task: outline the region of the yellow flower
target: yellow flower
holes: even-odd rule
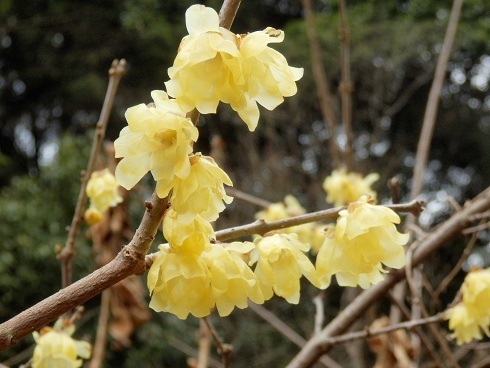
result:
[[[324,242],[317,255],[316,266],[323,288],[328,286],[332,275],[336,274],[337,282],[342,286],[354,286],[358,285],[364,288],[383,280],[381,273],[386,272],[381,264],[394,268],[402,268],[405,263],[405,257],[403,245],[407,243],[410,235],[399,233],[394,225],[400,223],[400,218],[395,212],[386,207],[373,205],[368,196],[362,196],[358,202],[350,203],[347,209],[339,212],[339,216],[335,230],[328,230]]]
[[[233,310],[235,306],[242,309],[248,307],[247,298],[258,304],[262,304],[264,299],[255,274],[245,262],[241,256],[250,252],[254,249],[253,243],[247,242],[234,242],[223,247],[220,245],[213,245],[205,254],[212,279],[211,283],[216,302],[216,307],[221,317],[229,315]]]
[[[464,304],[470,309],[474,309],[478,314],[490,317],[490,268],[488,269],[476,269],[469,272],[465,278],[464,282],[461,289],[462,290],[463,300]]]
[[[181,216],[174,210],[171,207],[165,214],[163,222],[163,233],[166,239],[173,248],[178,247],[185,248],[187,253],[194,253],[198,256],[210,243],[210,238],[214,238],[214,231],[210,223],[198,215],[192,217]]]
[[[190,173],[190,165],[188,156],[192,151],[192,142],[196,142],[198,135],[198,130],[185,115],[174,100],[169,100],[167,94],[162,91],[152,91],[152,97],[155,105],[148,106],[142,104],[129,108],[126,113],[126,118],[128,122],[128,126],[122,129],[119,137],[114,143],[117,158],[123,157],[116,169],[116,178],[118,183],[129,190],[150,170],[157,183],[156,192],[162,198],[168,195],[176,178],[184,178]]]
[[[275,203],[272,204],[266,209],[255,214],[256,219],[262,219],[267,222],[279,220],[295,216],[301,215],[307,212],[293,195],[289,194],[285,197],[283,202]],[[312,253],[316,254],[323,242],[324,236],[324,229],[325,225],[316,223],[308,223],[300,225],[282,229],[276,232],[287,233],[295,233],[303,243],[310,244]]]
[[[449,319],[449,328],[455,332],[451,335],[457,339],[457,344],[467,343],[474,339],[482,339],[481,328],[487,336],[490,336],[490,269],[476,269],[468,273],[461,288],[462,296],[462,302],[447,311],[446,318]]]
[[[270,28],[245,35],[237,35],[219,26],[219,16],[213,9],[198,5],[193,5],[186,11],[186,23],[189,34],[182,41],[174,64],[168,71],[170,80],[165,83],[169,95],[175,97],[184,111],[189,111],[195,107],[202,113],[214,113],[220,101],[230,104],[252,131],[256,128],[259,116],[257,102],[271,111],[283,101],[283,97],[292,96],[298,91],[295,82],[303,76],[303,69],[290,67],[282,54],[268,47],[268,44],[282,42],[284,38],[284,32]]]
[[[236,90],[235,82],[241,75],[233,76],[233,73],[240,72],[237,64],[238,52],[236,36],[225,28],[219,27],[219,18],[217,13],[211,8],[200,5],[193,5],[187,10],[185,15],[187,28],[189,35],[183,38],[173,65],[168,71],[170,80],[165,83],[169,95],[175,98],[184,111],[189,111],[196,107],[203,114],[216,112],[219,101],[223,99],[227,91]]]
[[[171,313],[184,320],[190,313],[198,318],[208,316],[215,304],[215,298],[211,286],[211,275],[204,258],[192,252],[187,252],[180,248],[173,249],[166,245],[159,245],[159,251],[148,273],[147,283],[151,296],[151,300],[149,306],[157,312],[163,311]]]
[[[252,253],[251,258],[251,264],[256,263],[255,272],[265,299],[270,299],[274,293],[286,299],[289,303],[296,304],[299,302],[300,292],[300,279],[303,274],[314,286],[319,286],[316,272],[313,265],[305,254],[309,250],[309,246],[299,241],[297,234],[282,234],[280,233],[259,238],[254,241],[256,248]]]
[[[224,188],[224,184],[231,186],[233,185],[227,174],[221,169],[218,166],[211,157],[203,156],[200,153],[190,156],[190,161],[191,165],[189,175],[183,179],[177,179],[170,200],[173,208],[181,217],[188,216],[192,217],[199,215],[207,221],[212,221],[216,220],[225,207],[223,201],[228,204],[234,199],[227,195]]]
[[[86,359],[90,358],[91,352],[91,348],[88,342],[74,340],[71,336],[74,331],[74,326],[67,321],[58,320],[53,328],[44,328],[41,333],[35,332],[33,334],[36,344],[33,355],[32,368],[77,368],[82,366],[82,360],[77,360],[77,356]]]
[[[447,310],[446,315],[446,319],[449,319],[449,329],[453,330],[453,334],[451,336],[456,339],[458,345],[471,342],[474,339],[481,339],[482,337],[481,330],[479,324],[475,319],[464,303],[460,303],[455,306]],[[489,335],[487,327],[486,333]]]
[[[284,97],[290,97],[297,93],[296,83],[303,75],[303,68],[290,67],[282,54],[268,46],[269,43],[281,43],[284,39],[283,31],[269,27],[264,30],[251,33],[240,39],[240,65],[244,80],[244,84],[239,84],[243,94],[237,99],[227,101],[245,122],[252,132],[257,125],[259,114],[257,102],[268,110],[272,110],[284,101]]]
[[[247,297],[256,303],[263,303],[264,299],[254,274],[241,257],[241,254],[250,252],[253,247],[253,243],[233,243],[224,248],[220,245],[212,244],[203,252],[198,255],[181,247],[173,248],[167,245],[162,245],[148,273],[148,287],[152,296],[150,307],[157,311],[164,311],[174,314],[181,319],[185,319],[189,313],[197,317],[203,317],[211,314],[211,310],[215,305],[220,316],[227,316],[233,311],[234,307],[247,308]]]
[[[98,210],[94,208],[91,207],[87,209],[84,214],[84,218],[85,222],[89,225],[93,225],[97,223],[102,220],[102,213]]]
[[[364,178],[358,173],[347,173],[346,168],[337,169],[332,172],[331,176],[326,177],[323,183],[323,187],[327,194],[326,201],[334,204],[334,206],[342,206],[358,200],[363,195],[368,195],[375,199],[376,199],[376,192],[371,189],[372,184],[379,179],[379,174],[375,173],[370,174]]]
[[[123,200],[118,191],[119,187],[113,174],[107,169],[107,168],[103,170],[93,172],[88,182],[87,181],[86,192],[87,196],[90,200],[90,208],[86,211],[84,216],[87,223],[91,225],[96,223],[101,220],[102,212],[106,211],[109,207],[113,207],[122,202]]]

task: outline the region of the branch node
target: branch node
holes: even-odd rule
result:
[[[153,206],[150,201],[145,201],[144,204],[147,210],[150,211],[153,209]]]

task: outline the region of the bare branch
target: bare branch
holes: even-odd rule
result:
[[[455,36],[459,17],[463,0],[454,0],[440,55],[438,59],[433,82],[430,90],[423,121],[422,129],[417,149],[415,162],[413,182],[411,190],[411,199],[415,198],[421,193],[423,172],[425,168],[428,157],[429,151],[436,119],[437,111],[439,104],[439,98],[446,72],[447,65]]]
[[[223,241],[242,237],[244,236],[256,234],[263,235],[269,231],[281,229],[312,222],[337,219],[339,212],[347,207],[343,206],[301,215],[279,220],[268,222],[263,221],[265,220],[258,220],[250,224],[235,227],[215,232],[216,240]],[[385,206],[396,212],[407,212],[417,216],[423,211],[423,201],[412,201],[406,204],[389,205]]]
[[[329,149],[333,167],[339,167],[341,164],[341,156],[335,139],[337,122],[335,116],[332,105],[332,97],[329,90],[327,77],[323,68],[320,51],[320,47],[316,35],[314,22],[312,14],[312,9],[311,0],[302,0],[305,23],[308,41],[309,42],[311,58],[313,78],[317,89],[317,94],[319,99],[321,114],[327,129],[330,133],[329,144]]]
[[[88,368],[98,368],[102,366],[104,361],[107,343],[107,337],[108,325],[110,314],[110,309],[111,289],[107,289],[102,292],[99,317],[98,321],[96,337],[93,349],[92,357],[90,362]]]
[[[268,201],[237,189],[232,187],[228,187],[225,192],[229,195],[234,197],[258,206],[265,208],[269,207],[269,206],[273,203]]]
[[[395,331],[401,329],[411,329],[417,326],[425,325],[440,322],[444,320],[444,312],[433,316],[417,320],[413,320],[392,325],[378,329],[374,330],[366,329],[361,331],[353,332],[333,337],[327,338],[325,341],[332,345],[348,342],[353,340],[366,338]]]
[[[108,72],[109,76],[109,81],[105,98],[100,117],[95,129],[91,151],[87,167],[81,180],[81,186],[75,210],[69,230],[68,236],[64,247],[57,256],[61,264],[62,274],[62,287],[68,286],[71,282],[71,262],[74,254],[75,242],[76,237],[82,216],[86,201],[86,187],[89,179],[94,168],[96,159],[102,145],[108,121],[119,83],[126,70],[126,61],[122,59],[120,60],[114,60]]]

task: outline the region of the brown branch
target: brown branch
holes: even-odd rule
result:
[[[110,314],[110,309],[111,289],[107,289],[102,292],[97,330],[96,337],[93,349],[91,361],[90,362],[88,368],[97,368],[102,367],[104,362],[106,349],[107,339],[108,325]]]
[[[325,314],[324,311],[324,304],[323,300],[324,296],[324,291],[322,291],[312,299],[313,303],[315,306],[314,330],[314,335],[320,332],[323,327]]]
[[[192,358],[188,358],[188,362],[191,361],[195,363],[194,359],[198,358],[198,351],[183,341],[174,336],[168,336],[168,343],[175,348],[180,351]],[[211,357],[210,358],[208,363],[208,367],[213,368],[223,368],[222,363]],[[189,368],[192,366],[188,364]]]
[[[411,192],[411,198],[414,199],[421,193],[423,173],[427,161],[439,104],[439,99],[446,72],[446,69],[456,32],[459,17],[463,0],[454,0],[440,55],[438,59],[433,82],[430,91],[424,116],[420,138],[418,144],[415,162],[413,181]]]
[[[402,268],[402,270],[394,271],[387,275],[385,279],[381,282],[364,291],[351,303],[317,335],[313,336],[293,360],[288,365],[289,368],[299,368],[310,367],[323,354],[329,351],[332,345],[328,343],[327,339],[340,334],[347,330],[359,317],[363,315],[368,308],[381,297],[391,288],[404,278],[405,272]],[[451,239],[460,234],[463,229],[469,225],[468,218],[473,215],[486,211],[490,209],[490,186],[480,194],[477,198],[472,201],[467,203],[466,207],[460,212],[456,213],[443,223],[424,239],[418,240],[419,244],[413,255],[412,264],[415,267],[420,264],[430,255]]]
[[[323,68],[322,63],[319,43],[316,35],[314,22],[312,14],[312,9],[311,0],[302,0],[304,17],[307,37],[309,43],[311,59],[311,65],[313,77],[316,87],[320,105],[321,114],[327,129],[330,133],[329,144],[329,149],[333,167],[339,167],[341,164],[341,156],[335,139],[336,135],[336,128],[337,124],[332,105],[332,97],[329,90],[327,77]]]
[[[311,222],[337,219],[339,212],[347,207],[343,206],[301,215],[279,220],[268,222],[263,221],[265,220],[258,220],[249,224],[235,227],[215,232],[216,240],[223,241],[255,234],[263,235],[268,232],[274,230],[286,228]],[[422,205],[423,201],[412,201],[405,204],[390,205],[386,206],[396,212],[407,212],[417,216],[423,211]]]
[[[434,293],[435,298],[438,298],[440,294],[444,291],[449,284],[454,278],[460,270],[464,262],[468,257],[472,250],[475,243],[477,239],[477,233],[474,233],[471,238],[464,250],[463,254],[459,259],[457,263],[449,273],[439,284]],[[465,232],[463,229],[463,235]]]
[[[57,256],[61,264],[62,274],[62,287],[67,287],[71,282],[71,262],[74,255],[75,241],[78,231],[86,201],[86,187],[89,179],[94,168],[97,155],[100,150],[104,138],[107,125],[117,89],[120,81],[126,70],[126,63],[124,59],[119,60],[114,60],[108,72],[109,76],[109,81],[100,117],[95,129],[91,151],[87,167],[83,174],[81,181],[81,186],[77,201],[75,210],[64,247]]]
[[[236,15],[236,14],[241,2],[241,0],[224,0],[223,4],[219,13],[220,22],[220,26],[227,29],[230,29]]]
[[[353,89],[350,73],[350,51],[349,47],[350,37],[349,31],[347,23],[347,18],[345,0],[338,0],[340,21],[339,28],[339,36],[341,52],[341,81],[339,87],[341,101],[342,123],[344,127],[344,131],[346,136],[346,142],[344,152],[344,159],[347,170],[351,171],[353,166],[352,151],[352,101],[351,97]]]
[[[61,315],[80,305],[130,275],[135,274],[142,274],[146,269],[145,256],[153,240],[167,206],[167,201],[160,199],[154,192],[151,202],[147,202],[146,210],[142,220],[132,240],[111,262],[78,281],[61,290],[0,325],[0,352],[16,344],[28,334],[46,325]]]
[[[415,327],[435,323],[440,322],[444,320],[444,312],[433,316],[417,320],[413,320],[392,325],[378,329],[374,330],[367,329],[360,331],[348,333],[341,335],[333,337],[327,338],[326,342],[331,345],[348,342],[353,340],[367,338],[374,336],[391,332],[401,329],[411,329]]]
[[[208,363],[210,356],[210,348],[211,344],[210,343],[211,333],[204,320],[200,318],[199,323],[199,328],[197,333],[198,335],[198,351],[197,364],[196,368],[208,368]]]
[[[218,352],[222,358],[223,367],[225,368],[229,368],[229,356],[232,350],[232,346],[228,344],[224,343],[217,333],[210,321],[208,317],[205,317],[201,320],[203,320],[207,327],[217,347]]]
[[[242,200],[261,207],[266,208],[268,207],[273,203],[268,201],[237,189],[232,187],[227,187],[226,189],[226,193],[231,196],[235,198],[240,199]]]

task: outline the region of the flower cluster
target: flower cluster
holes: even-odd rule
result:
[[[86,192],[87,196],[90,200],[90,205],[84,215],[85,221],[90,225],[94,224],[100,221],[102,217],[102,213],[110,207],[114,207],[115,206],[123,201],[122,197],[118,193],[119,186],[113,174],[107,169],[93,172],[86,186]]]
[[[293,96],[297,91],[296,82],[303,76],[303,69],[290,67],[283,55],[268,46],[269,43],[278,43],[283,41],[285,35],[282,31],[271,28],[243,35],[237,35],[224,28],[220,27],[218,14],[212,9],[201,5],[193,5],[186,11],[186,24],[189,35],[182,40],[177,57],[168,72],[170,80],[165,83],[168,93],[177,100],[182,109],[187,112],[195,108],[202,113],[215,113],[220,101],[229,104],[245,122],[252,132],[256,127],[259,117],[258,103],[270,111],[284,101],[283,97]]]
[[[446,318],[449,319],[449,328],[454,331],[452,335],[456,340],[458,345],[469,342],[473,339],[481,339],[482,335],[481,330],[483,330],[487,336],[490,336],[490,268],[488,269],[479,269],[470,271],[466,277],[461,288],[462,297],[462,301],[447,311]]]
[[[207,316],[215,307],[221,317],[230,314],[234,308],[246,308],[248,299],[260,304],[277,294],[291,303],[298,303],[300,296],[300,279],[303,275],[316,287],[327,287],[334,273],[340,284],[365,287],[380,280],[383,265],[400,268],[404,262],[403,245],[408,237],[397,232],[394,223],[399,223],[399,217],[386,208],[372,205],[366,198],[350,205],[348,210],[342,212],[335,231],[331,230],[325,234],[323,225],[307,224],[257,237],[251,242],[218,243],[211,224],[232,200],[225,192],[225,185],[232,185],[230,178],[211,158],[193,152],[193,144],[198,140],[198,131],[187,115],[193,108],[202,113],[215,113],[220,101],[230,105],[253,131],[260,117],[257,103],[271,110],[296,92],[296,81],[302,77],[303,69],[290,67],[283,56],[267,45],[284,41],[284,32],[271,28],[243,35],[236,35],[219,26],[219,19],[215,10],[196,4],[186,11],[186,22],[189,35],[182,40],[174,64],[168,71],[170,80],[165,83],[168,92],[152,91],[153,104],[130,107],[125,114],[128,123],[115,143],[116,157],[122,158],[116,170],[116,180],[127,189],[131,189],[149,170],[156,182],[156,192],[161,198],[168,197],[170,206],[163,219],[163,233],[167,243],[160,245],[148,274],[147,284],[151,295],[150,307],[157,311],[170,312],[183,319],[190,314],[199,317]],[[334,185],[328,190],[340,192],[343,201],[354,201],[363,193],[375,195],[368,186],[378,177],[375,173],[365,178],[343,172],[334,172]],[[284,203],[274,204],[256,216],[270,221],[306,213],[294,196],[286,196]],[[307,254],[313,246],[315,253],[320,248],[315,266]],[[338,180],[343,174],[347,179]]]
[[[117,182],[127,189],[132,188],[149,170],[156,182],[156,192],[160,198],[168,197],[171,207],[164,216],[163,233],[168,243],[160,246],[148,275],[148,286],[152,297],[150,306],[157,311],[168,311],[183,319],[190,313],[199,317],[208,315],[215,306],[221,316],[228,315],[235,307],[242,308],[247,307],[247,298],[259,304],[272,296],[272,290],[290,300],[298,300],[299,278],[303,272],[313,279],[314,265],[305,266],[307,259],[297,241],[287,237],[266,237],[256,243],[216,244],[210,240],[215,237],[211,224],[233,199],[226,194],[224,185],[232,185],[230,178],[211,158],[193,152],[193,145],[198,139],[198,130],[186,114],[195,108],[202,113],[215,113],[220,101],[228,103],[247,124],[250,130],[255,130],[259,117],[258,103],[271,110],[282,102],[284,97],[293,95],[297,92],[295,82],[301,78],[303,70],[289,66],[284,56],[269,47],[269,43],[283,42],[284,32],[270,28],[245,35],[236,35],[219,26],[219,17],[213,9],[194,4],[186,13],[186,22],[189,33],[182,41],[174,64],[168,71],[170,80],[165,83],[168,92],[152,91],[153,104],[142,104],[129,108],[126,113],[128,126],[123,129],[115,143],[116,158],[121,158],[115,173]],[[294,285],[287,286],[284,279],[271,280],[269,268],[291,258],[298,259],[300,273],[291,271],[294,276]],[[248,261],[258,263],[255,272],[247,265]],[[267,245],[270,239],[276,246]]]
[[[322,287],[326,287],[330,284],[331,278],[335,274],[339,286],[358,286],[365,288],[382,280],[383,264],[393,268],[402,268],[405,264],[405,255],[403,245],[407,243],[409,238],[409,234],[400,234],[394,225],[400,223],[400,217],[389,208],[377,205],[367,196],[362,196],[359,201],[350,203],[347,209],[340,211],[337,223],[334,229],[327,230],[324,242],[317,255],[316,266]]]
[[[91,355],[91,347],[88,342],[75,340],[70,336],[75,332],[75,327],[68,321],[60,319],[55,324],[53,328],[45,327],[40,333],[34,332],[33,334],[36,344],[33,355],[32,368],[77,368],[82,366],[82,360],[77,358],[77,356],[85,359],[89,359]]]
[[[369,195],[371,198],[376,199],[376,192],[371,189],[371,185],[379,179],[379,174],[373,172],[364,178],[363,178],[361,174],[352,172],[348,173],[346,169],[344,168],[334,170],[330,176],[326,177],[323,183],[323,187],[327,194],[326,200],[336,206],[342,206],[359,199],[363,195]]]

